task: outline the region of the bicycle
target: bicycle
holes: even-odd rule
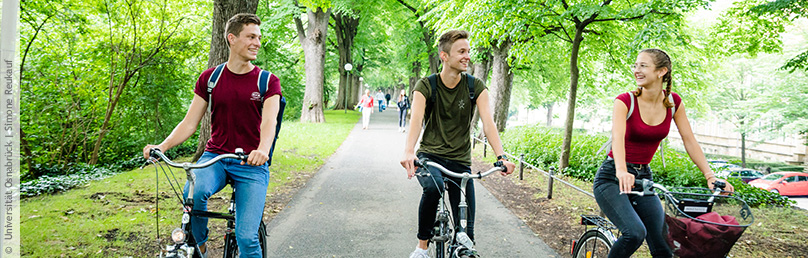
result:
[[[665,187],[647,179],[635,181],[635,187],[641,187],[643,191],[633,191],[628,193],[643,196],[661,194],[665,204],[665,229],[667,242],[676,256],[683,257],[726,257],[733,245],[747,227],[753,223],[754,218],[746,202],[734,196],[721,195],[725,186],[724,182],[718,181],[714,183],[715,189],[679,187],[670,191]],[[573,258],[584,258],[607,257],[612,246],[618,238],[620,233],[616,226],[602,216],[596,215],[581,215],[580,224],[584,226],[584,232],[578,240],[572,242],[571,253]],[[688,232],[686,228],[697,224],[712,230],[706,230],[715,234],[698,238],[705,242],[697,242],[694,232]],[[712,213],[716,210],[723,214],[731,214],[735,216],[721,216],[735,221],[715,221]],[[657,194],[654,189],[661,192]]]
[[[454,258],[475,258],[479,257],[473,247],[473,243],[466,232],[467,220],[467,213],[468,205],[466,201],[465,191],[467,183],[475,178],[479,179],[495,172],[504,171],[505,167],[501,161],[494,162],[495,167],[487,171],[481,173],[473,174],[467,172],[461,173],[457,173],[449,170],[439,164],[425,158],[415,160],[415,166],[422,167],[433,167],[438,169],[448,176],[461,179],[460,190],[459,215],[459,225],[453,225],[454,221],[454,217],[449,211],[446,197],[447,189],[446,182],[457,183],[444,177],[443,188],[440,197],[435,224],[433,231],[433,236],[429,241],[436,243],[428,246],[428,252],[430,257],[441,258],[449,257]],[[430,173],[424,170],[420,170],[416,175],[420,177],[429,177],[434,180]]]
[[[227,213],[223,213],[193,210],[193,197],[196,175],[193,170],[210,166],[223,159],[229,158],[246,161],[248,157],[241,148],[237,148],[234,154],[221,154],[201,164],[194,164],[186,162],[182,163],[176,163],[171,160],[158,149],[151,149],[149,163],[155,164],[155,170],[162,170],[173,190],[183,208],[183,214],[181,218],[181,226],[173,230],[171,234],[171,241],[173,242],[160,252],[160,258],[202,258],[199,248],[193,236],[190,221],[191,216],[227,220],[227,225],[225,231],[223,257],[228,258],[233,258],[238,257],[239,253],[235,233],[235,187],[230,195],[230,204]],[[158,157],[162,160],[169,166],[184,169],[186,173],[186,180],[189,184],[188,196],[183,200],[176,190],[165,169],[154,157]],[[267,258],[266,235],[267,237],[266,227],[262,219],[259,225],[258,233],[259,235],[259,245],[262,251],[262,256]],[[229,177],[226,184],[233,186],[232,181]],[[179,187],[179,182],[178,182],[172,171],[171,173],[175,181]]]

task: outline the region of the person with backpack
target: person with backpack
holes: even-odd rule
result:
[[[407,111],[409,110],[410,106],[409,98],[406,95],[406,91],[402,89],[400,93],[400,95],[397,102],[397,105],[399,113],[399,132],[406,132],[405,128]]]
[[[632,190],[635,179],[654,179],[649,164],[661,142],[668,134],[672,122],[676,123],[688,155],[704,175],[709,187],[713,189],[713,183],[719,180],[711,170],[703,153],[692,131],[680,96],[671,91],[672,81],[672,62],[667,53],[658,49],[643,49],[638,55],[633,67],[633,74],[638,87],[636,91],[621,94],[616,97],[613,107],[613,121],[611,150],[596,173],[593,186],[593,192],[599,206],[608,219],[616,225],[621,232],[621,236],[613,245],[608,257],[630,257],[646,239],[652,257],[673,257],[672,252],[666,242],[664,234],[664,211],[658,196],[642,196],[625,194]],[[733,186],[727,183],[725,190],[734,191]]]
[[[269,163],[278,128],[279,119],[284,101],[281,95],[281,87],[278,77],[260,69],[250,62],[256,59],[261,45],[260,19],[254,14],[240,13],[227,20],[224,37],[229,48],[229,58],[225,64],[210,68],[201,73],[196,83],[194,98],[184,118],[164,141],[157,145],[148,145],[143,148],[143,156],[149,159],[149,152],[153,147],[165,152],[189,138],[194,132],[208,109],[211,114],[211,136],[198,163],[203,163],[221,154],[234,153],[237,148],[241,148],[249,155],[246,161],[222,160],[212,166],[196,170],[196,182],[194,190],[194,210],[206,211],[208,198],[223,188],[228,177],[233,180],[233,188],[237,189],[235,197],[236,209],[236,237],[241,257],[262,257],[259,242],[258,228],[263,214],[269,179]],[[206,257],[207,251],[205,243],[208,239],[207,218],[192,217],[193,236],[196,240],[202,257]],[[187,197],[188,187],[186,183],[184,192]]]
[[[443,65],[441,72],[421,79],[417,82],[411,95],[413,99],[410,129],[407,138],[403,158],[400,163],[406,170],[408,178],[413,178],[417,169],[414,164],[415,158],[427,158],[442,165],[448,169],[458,172],[470,172],[471,158],[471,121],[476,104],[483,124],[483,130],[499,161],[503,161],[507,169],[501,173],[506,176],[514,171],[515,165],[507,160],[494,122],[487,89],[483,81],[465,73],[468,68],[470,57],[469,32],[460,30],[449,30],[439,38],[439,55]],[[418,243],[414,251],[410,254],[411,258],[427,257],[428,240],[431,239],[439,199],[444,185],[436,182],[443,182],[442,171],[430,167],[426,172],[431,174],[434,180],[418,178],[423,190],[418,212]],[[473,184],[468,184],[465,192],[468,204],[467,235],[474,241],[475,196]],[[458,210],[460,179],[453,179],[457,184],[449,183],[450,202],[455,215]],[[422,125],[425,129],[416,155],[415,146],[421,134]]]

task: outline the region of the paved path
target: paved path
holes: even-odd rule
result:
[[[406,135],[397,131],[397,111],[393,108],[381,113],[373,113],[369,130],[362,130],[360,121],[342,145],[320,170],[268,226],[270,257],[407,257],[416,245],[417,209],[420,198],[421,188],[415,179],[407,180],[405,171],[399,164]],[[477,248],[484,257],[561,257],[532,233],[528,227],[499,202],[481,185],[477,183],[477,220],[476,224]]]

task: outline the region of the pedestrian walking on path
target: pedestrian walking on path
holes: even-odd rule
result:
[[[402,89],[398,98],[397,105],[399,113],[399,132],[405,132],[406,118],[407,113],[410,107],[410,103],[409,99],[406,94],[406,91]]]
[[[365,94],[362,98],[357,106],[361,109],[362,115],[363,130],[364,129],[368,129],[371,114],[373,113],[373,104],[374,102],[373,97],[370,96],[369,90],[365,89]]]

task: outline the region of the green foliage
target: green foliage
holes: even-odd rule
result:
[[[563,138],[563,132],[558,129],[549,128],[538,126],[521,126],[508,129],[502,136],[505,149],[510,153],[517,155],[524,153],[526,162],[534,165],[543,170],[547,170],[552,166],[556,166],[559,159],[559,154]],[[687,154],[676,151],[669,147],[664,149],[665,163],[663,167],[660,151],[649,165],[653,169],[655,182],[671,187],[705,187],[707,183],[701,172],[692,162]],[[591,182],[607,153],[596,154],[609,137],[605,135],[599,135],[576,133],[572,139],[572,144],[569,167],[562,171],[564,175]],[[787,199],[776,194],[750,186],[742,182],[731,182],[740,197],[748,202],[749,206],[770,205],[788,205]]]

